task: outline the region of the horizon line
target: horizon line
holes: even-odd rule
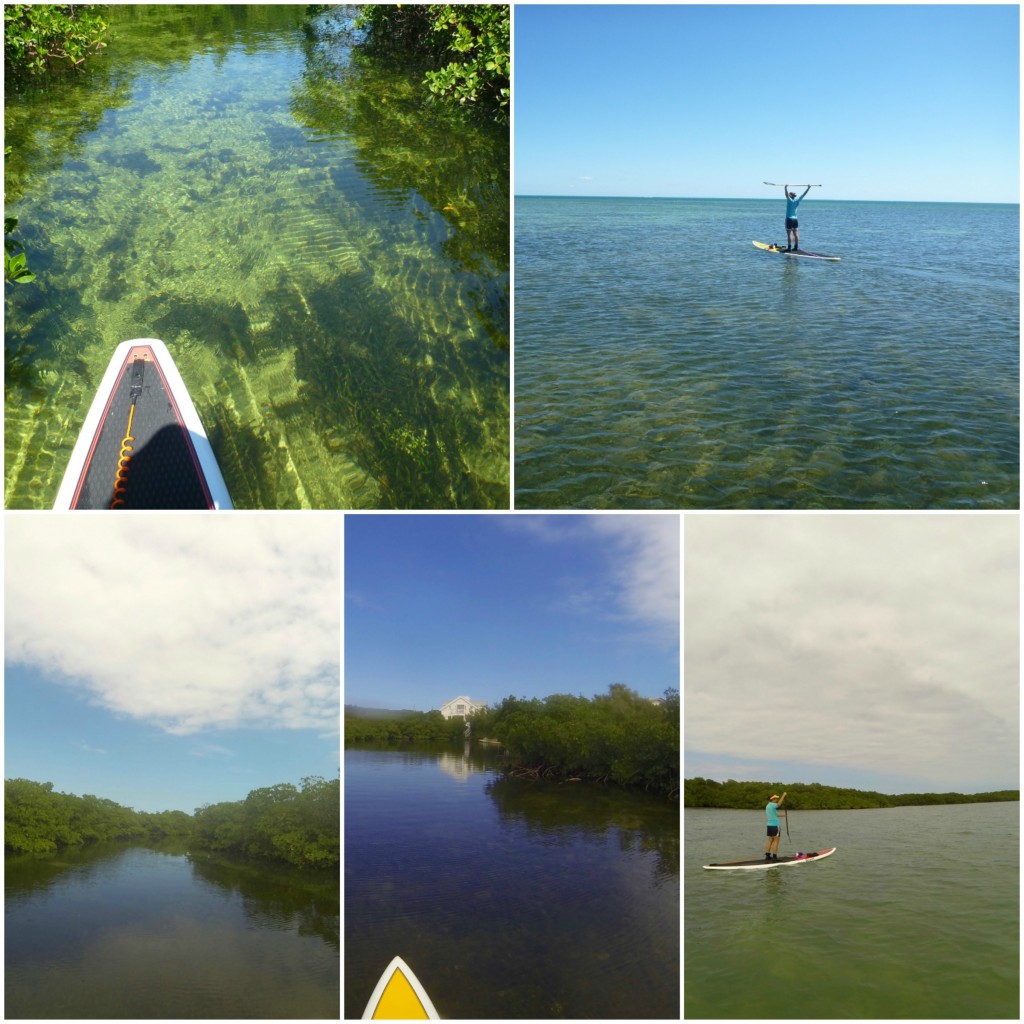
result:
[[[730,782],[742,785],[762,785],[766,788],[789,785],[800,786],[817,786],[823,789],[847,789],[856,792],[869,794],[873,793],[885,796],[928,795],[962,795],[966,796],[1005,792],[1013,792],[1020,793],[1020,787],[1003,787],[999,789],[982,789],[973,791],[959,790],[906,790],[899,792],[888,792],[876,789],[863,789],[853,785],[840,785],[829,783],[801,782],[772,782],[756,779],[728,779],[723,781],[705,776],[696,775],[687,778],[684,774],[683,783],[700,779],[720,785],[726,785]]]
[[[642,195],[588,195],[557,193],[523,193],[515,192],[512,198],[549,198],[671,200],[696,201],[732,201],[775,202],[779,200],[767,197]],[[952,200],[916,199],[843,199],[819,197],[815,202],[882,203],[907,203],[957,205],[996,205],[1019,206],[1021,200],[1009,201],[974,201]]]

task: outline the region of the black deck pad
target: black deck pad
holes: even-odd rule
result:
[[[131,438],[125,452],[128,457],[123,473],[123,487],[117,507],[129,509],[207,509],[211,507],[211,498],[202,475],[196,452],[157,363],[135,350],[124,366],[105,410],[103,420],[92,446],[73,505],[76,509],[109,509],[113,506],[122,450],[131,417]]]

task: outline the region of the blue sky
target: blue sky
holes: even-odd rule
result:
[[[104,797],[140,810],[194,809],[208,802],[243,799],[251,789],[318,775],[334,779],[339,765],[340,675],[340,524],[338,516],[51,516],[5,515],[5,776],[53,783],[56,790]]]
[[[967,793],[1019,787],[1019,516],[990,514],[688,516],[685,531],[685,648],[684,717],[686,777],[831,784],[887,792],[957,791]]]
[[[516,4],[514,16],[515,137],[515,190],[517,194],[768,198],[773,194],[762,182],[822,184],[811,196],[851,200],[1019,202],[1019,9],[1017,5],[578,5]]]
[[[362,515],[345,517],[345,703],[366,706],[428,710],[460,695],[494,704],[509,695],[542,698],[557,692],[593,696],[620,681],[645,696],[660,696],[666,688],[679,686],[679,517],[674,515],[514,515]]]

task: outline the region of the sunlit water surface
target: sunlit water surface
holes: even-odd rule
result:
[[[515,209],[515,504],[522,508],[1017,508],[1019,488],[1019,211],[1016,205],[828,202],[813,192],[801,208],[801,246],[842,257],[839,263],[812,262],[756,250],[751,240],[784,241],[782,201],[604,199],[517,197]]]
[[[108,6],[109,44],[79,81],[36,95],[6,91],[7,216],[16,216],[36,282],[6,289],[5,506],[49,508],[103,371],[120,340],[156,336],[167,342],[210,436],[235,505],[244,508],[508,507],[508,233],[508,130],[458,123],[423,101],[422,70],[354,52],[343,12],[309,16],[305,6],[158,6]]]

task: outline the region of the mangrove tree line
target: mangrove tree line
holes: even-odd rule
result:
[[[560,778],[577,778],[637,787],[671,797],[678,797],[680,772],[679,740],[680,710],[678,690],[667,690],[663,701],[655,703],[622,684],[613,684],[607,693],[590,699],[580,696],[552,695],[542,700],[508,697],[499,705],[472,717],[474,734],[499,739],[508,752],[513,773]]]
[[[291,784],[281,784],[251,791],[244,800],[207,805],[197,810],[194,817],[193,846],[261,860],[279,861],[303,868],[333,869],[340,864],[340,780],[327,781],[318,777],[306,777],[300,789]]]
[[[696,777],[684,781],[684,806],[694,808],[725,808],[744,809],[763,808],[772,794],[787,792],[786,806],[796,809],[860,809],[923,805],[1007,801],[1019,801],[1019,790],[1007,790],[975,794],[945,793],[924,793],[890,794],[817,784],[734,781],[722,782]]]
[[[5,851],[15,853],[51,853],[62,847],[79,846],[98,841],[144,841],[192,834],[192,817],[183,811],[139,812],[110,800],[90,795],[79,796],[54,791],[51,782],[42,783],[20,778],[4,780],[5,826],[4,831]]]
[[[93,795],[78,796],[54,791],[52,783],[18,779],[5,780],[5,853],[44,854],[101,841],[147,842],[173,837],[186,840],[190,848],[216,851],[240,857],[285,863],[301,868],[336,869],[340,861],[340,781],[307,776],[299,788],[289,783],[253,790],[244,800],[205,805],[190,815],[183,811],[142,812]]]
[[[461,718],[445,719],[440,711],[418,712],[413,711],[397,712],[369,716],[366,711],[345,706],[345,743],[407,744],[420,743],[450,743],[461,742],[465,735],[465,724]]]

